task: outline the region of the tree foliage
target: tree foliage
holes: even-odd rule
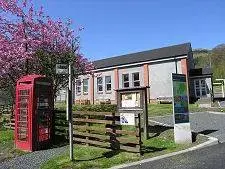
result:
[[[91,63],[80,53],[79,36],[80,27],[75,31],[71,29],[71,20],[64,22],[61,19],[55,20],[44,14],[42,7],[36,11],[31,0],[30,1],[24,0],[0,0],[0,90],[4,89],[8,89],[12,97],[14,94],[14,90],[17,79],[26,74],[33,74],[33,73],[45,75],[53,79],[55,85],[54,90],[57,91],[61,83],[65,82],[65,78],[60,77],[55,74],[55,64],[61,61],[68,62],[72,62],[78,72],[90,71],[93,67]]]

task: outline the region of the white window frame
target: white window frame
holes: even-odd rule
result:
[[[130,80],[129,73],[124,73],[126,74],[122,74],[122,84],[123,88],[129,88],[130,86]],[[128,80],[125,81],[124,78],[125,75],[128,75]],[[123,84],[128,83],[128,87],[124,87],[126,86]]]
[[[97,92],[99,93],[103,93],[103,81],[103,77],[97,77],[96,81],[97,79]],[[98,79],[101,78],[102,79],[102,83],[99,84],[99,83]],[[101,86],[102,88],[101,92],[100,90],[99,92],[99,86]]]
[[[112,80],[111,76],[105,76],[105,89],[106,93],[110,93],[112,89]],[[110,90],[107,89],[107,85],[110,85]],[[108,82],[106,81],[108,77],[109,79],[110,77],[110,82]]]
[[[86,94],[84,95],[88,94],[88,90],[89,90],[88,86],[89,82],[88,79],[83,79],[83,94]],[[84,91],[84,87],[87,87],[87,91]],[[84,83],[86,80],[87,84]]]
[[[77,79],[76,82],[76,95],[81,95],[81,80],[79,79]],[[79,83],[80,85],[78,85],[78,81]]]
[[[141,85],[140,82],[140,73],[139,72],[135,72],[133,73],[132,74],[132,79],[133,87],[139,87]],[[134,80],[134,75],[137,74],[138,74],[138,80]],[[134,82],[139,82],[139,85],[137,86],[133,85],[136,83]]]
[[[207,87],[206,80],[204,79],[195,79],[194,81],[195,95],[195,96],[200,98],[203,97],[207,97]],[[197,95],[197,90],[199,90],[199,94],[201,95]],[[198,80],[199,86],[197,87],[196,83],[197,83]],[[204,87],[201,82],[204,81]],[[203,95],[203,91],[205,91],[205,95]]]

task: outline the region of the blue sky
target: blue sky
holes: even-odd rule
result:
[[[34,4],[38,6],[43,5],[45,13],[55,18],[63,18],[61,19],[71,18],[74,24],[75,29],[77,25],[85,27],[81,34],[81,49],[87,58],[94,60],[135,52],[171,45],[187,42],[191,42],[193,48],[212,48],[221,43],[225,43],[225,24],[224,20],[225,14],[225,0],[34,0]]]

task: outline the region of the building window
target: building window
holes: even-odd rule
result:
[[[106,92],[110,92],[111,90],[111,76],[105,76],[105,88]]]
[[[123,86],[124,88],[129,87],[129,74],[123,74],[122,76],[123,82]]]
[[[81,80],[76,80],[76,94],[79,95],[81,94]]]
[[[97,77],[97,92],[103,92],[103,81],[102,77]]]
[[[88,79],[84,79],[83,82],[83,92],[84,94],[88,94]]]
[[[140,83],[139,72],[135,72],[137,73],[132,73],[133,86],[135,87],[140,86]]]
[[[204,79],[197,79],[194,81],[195,87],[195,94],[197,98],[206,96],[207,94],[207,90],[206,83]]]

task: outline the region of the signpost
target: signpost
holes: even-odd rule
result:
[[[68,64],[56,64],[56,74],[67,75],[68,75]]]
[[[72,161],[74,159],[73,154],[73,125],[72,108],[72,66],[70,62],[69,66],[66,64],[57,64],[56,67],[56,73],[59,74],[64,75],[68,75],[68,80],[69,80],[68,84],[67,93],[67,119],[69,122],[69,134],[70,150],[70,160]]]
[[[187,87],[186,76],[182,74],[173,74],[172,72],[172,81],[173,101],[173,105],[174,125],[174,134],[175,142],[178,143],[192,143],[192,137],[191,132],[189,119],[188,100]]]

